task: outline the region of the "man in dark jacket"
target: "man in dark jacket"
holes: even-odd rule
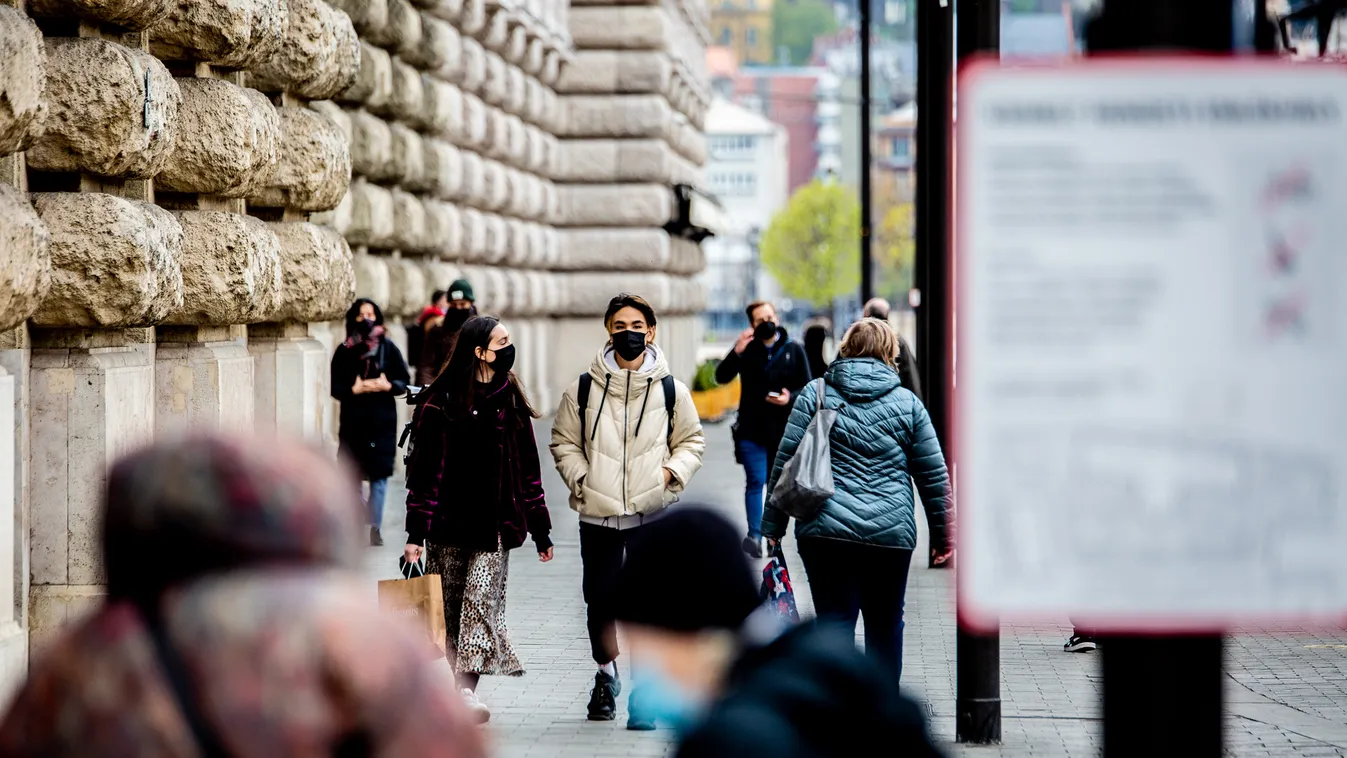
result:
[[[900,694],[896,680],[857,650],[853,635],[829,625],[808,624],[786,631],[771,612],[761,606],[751,566],[738,548],[735,529],[717,514],[686,506],[649,526],[632,545],[617,581],[618,616],[630,643],[633,659],[647,664],[637,678],[646,694],[644,705],[658,720],[679,730],[678,758],[814,758],[889,755],[907,758],[938,758],[917,705]],[[667,582],[668,566],[679,566],[680,582]]]
[[[899,353],[897,364],[897,368],[902,386],[912,392],[921,401],[922,395],[916,361],[912,348],[902,335],[898,333]],[[891,308],[889,301],[880,298],[873,298],[865,304],[863,311],[863,318],[875,318],[888,322],[890,318]]]
[[[745,308],[750,325],[739,337],[734,347],[717,368],[716,379],[719,384],[728,384],[738,375],[741,380],[740,404],[734,432],[737,459],[744,467],[746,476],[745,499],[748,533],[743,542],[744,551],[754,557],[761,557],[761,522],[763,510],[763,491],[792,407],[793,396],[812,379],[807,357],[801,345],[789,339],[785,329],[781,328],[774,304],[756,301]]]

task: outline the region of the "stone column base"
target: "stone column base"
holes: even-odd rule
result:
[[[69,624],[75,623],[94,612],[106,600],[106,587],[102,585],[45,585],[33,584],[30,589],[30,604],[29,635],[30,659],[37,660]]]
[[[330,403],[327,355],[321,343],[310,337],[307,324],[288,322],[283,324],[267,324],[253,325],[248,328],[248,351],[255,358],[254,415],[257,431],[278,433],[318,442],[328,442],[324,434],[325,406]]]
[[[243,326],[221,327],[159,327],[155,364],[156,426],[159,433],[220,429],[242,431],[252,429],[254,421],[254,358],[247,348],[247,328]]]

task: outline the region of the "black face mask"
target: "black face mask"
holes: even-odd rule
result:
[[[612,334],[613,347],[618,356],[627,361],[633,361],[642,355],[646,347],[646,333],[631,331],[622,331]]]
[[[371,321],[362,319],[355,322],[355,329],[358,334],[363,337],[368,337],[372,332],[375,324]]]
[[[495,357],[494,362],[488,364],[498,375],[510,372],[514,365],[516,357],[516,350],[514,345],[509,345],[494,351]]]
[[[757,325],[754,330],[754,335],[757,340],[765,342],[770,340],[776,336],[778,332],[778,326],[774,322],[768,321],[764,321]]]
[[[472,316],[471,311],[466,309],[452,309],[444,316],[443,328],[448,331],[453,332],[459,331],[462,327]]]

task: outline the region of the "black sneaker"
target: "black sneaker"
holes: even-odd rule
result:
[[[384,545],[384,541],[381,535],[381,531],[379,527],[370,527],[370,545],[376,547],[380,547]]]
[[[1093,636],[1074,634],[1064,645],[1064,652],[1087,652],[1097,650],[1097,642]]]
[[[761,559],[763,555],[761,540],[750,537],[746,537],[742,543],[742,547],[745,553],[750,557],[756,559]]]
[[[615,676],[611,676],[601,670],[596,673],[594,686],[591,692],[588,708],[588,720],[595,721],[613,721],[616,716],[616,699],[621,691],[620,680]]]

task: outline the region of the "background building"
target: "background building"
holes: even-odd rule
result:
[[[722,87],[732,101],[761,115],[784,128],[788,136],[787,175],[787,194],[817,177],[840,169],[841,145],[839,97],[840,92],[838,80],[823,68],[754,67],[738,69]]]
[[[732,50],[737,64],[763,65],[772,63],[775,59],[772,36],[772,18],[773,0],[713,0],[710,21],[713,44]]]
[[[98,548],[98,501],[107,462],[159,435],[206,429],[268,429],[335,447],[336,406],[329,396],[328,361],[344,332],[340,317],[357,294],[382,304],[395,340],[434,290],[463,275],[473,282],[481,310],[507,319],[519,346],[518,370],[542,409],[589,363],[605,336],[599,317],[616,291],[639,291],[661,311],[660,340],[677,375],[690,380],[702,329],[701,248],[664,230],[688,227],[675,186],[699,184],[706,151],[701,129],[710,98],[704,48],[711,34],[703,0],[668,0],[648,6],[598,0],[573,7],[565,0],[239,0],[199,3],[168,0],[0,2],[0,273],[0,428],[12,428],[0,446],[0,691],[22,678],[29,656],[103,597],[105,580]]]
[[[774,280],[759,265],[758,238],[787,200],[787,169],[788,137],[785,128],[739,105],[717,97],[713,102],[706,120],[708,151],[706,173],[707,187],[718,197],[728,222],[722,233],[704,243],[707,267],[700,277],[707,294],[706,326],[709,340],[724,341],[744,329],[744,305],[758,299],[779,300],[779,290]]]

